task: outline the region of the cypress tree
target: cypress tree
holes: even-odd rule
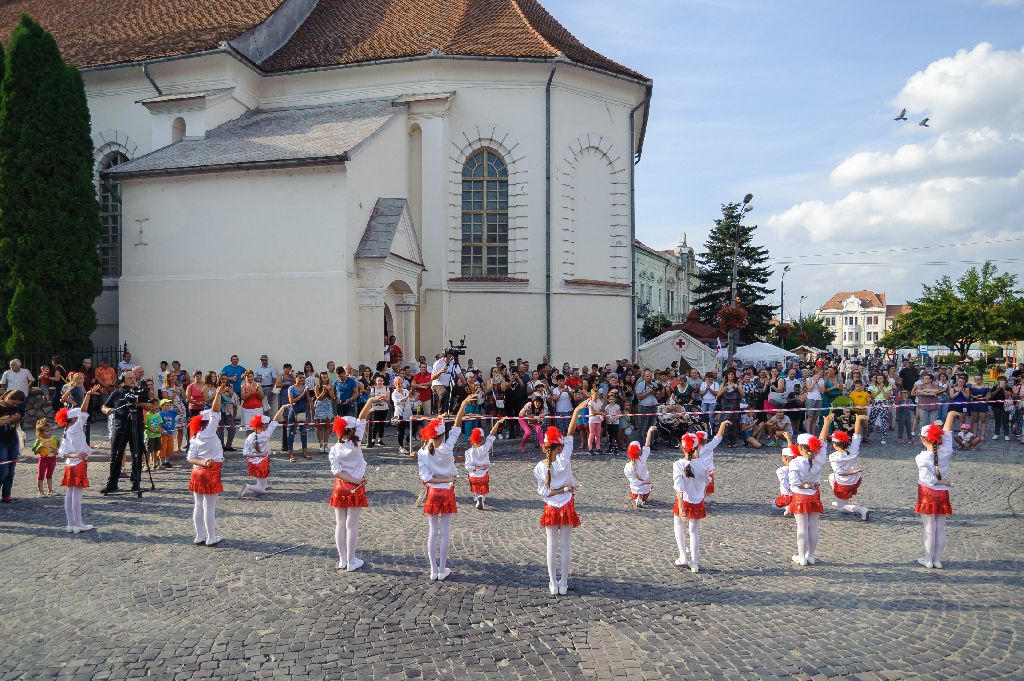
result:
[[[92,149],[89,114],[81,75],[62,60],[55,39],[27,15],[22,15],[10,41],[0,94],[0,265],[6,270],[3,297],[7,349],[87,349],[96,323],[92,304],[102,287],[97,249],[100,235],[99,209],[92,180]]]
[[[695,289],[694,305],[702,322],[717,327],[716,313],[729,303],[736,231],[739,227],[739,254],[737,272],[737,292],[741,306],[748,311],[748,327],[741,332],[741,337],[748,340],[767,336],[774,307],[763,303],[764,299],[775,291],[765,287],[772,272],[765,264],[768,259],[768,250],[753,244],[753,235],[758,226],[741,223],[740,203],[722,204],[722,217],[717,219],[704,245],[704,252],[698,255],[699,282]]]

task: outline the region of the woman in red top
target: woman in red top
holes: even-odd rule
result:
[[[255,380],[255,376],[253,370],[246,370],[242,376],[241,394],[240,395],[242,402],[242,415],[241,419],[243,432],[251,429],[250,423],[254,417],[263,415],[263,405],[264,393],[261,385]]]

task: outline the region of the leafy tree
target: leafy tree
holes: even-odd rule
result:
[[[722,204],[722,217],[717,219],[704,245],[704,252],[698,255],[699,282],[695,290],[694,305],[702,322],[717,327],[716,313],[728,303],[731,287],[735,242],[738,227],[739,233],[739,255],[737,269],[737,294],[741,306],[748,311],[748,325],[740,334],[748,339],[768,336],[773,307],[762,301],[775,291],[765,287],[772,273],[765,264],[769,258],[767,249],[755,245],[752,240],[757,226],[741,223],[741,207],[739,203]]]
[[[920,344],[936,344],[945,346],[964,359],[972,345],[981,341],[994,340],[999,341],[1024,337],[1024,297],[1017,287],[1017,276],[1009,273],[998,274],[997,269],[991,262],[987,262],[979,269],[972,267],[954,283],[947,275],[930,285],[922,285],[922,298],[909,303],[910,311],[897,316],[892,326],[879,341],[884,348],[893,349]]]
[[[98,252],[100,233],[99,210],[92,179],[92,149],[89,114],[83,82],[77,70],[63,62],[54,38],[28,16],[23,14],[11,37],[0,92],[0,278],[0,303],[2,307],[7,350],[37,348],[88,348],[96,322],[92,304],[102,288]]]
[[[835,332],[824,324],[823,320],[813,316],[802,317],[793,324],[781,324],[774,328],[768,339],[777,343],[782,347],[791,350],[801,345],[806,345],[820,349],[825,349],[835,341],[836,336]]]
[[[672,321],[665,315],[659,312],[652,315],[647,316],[641,329],[641,335],[645,341],[653,338],[657,336],[666,328],[672,325]]]

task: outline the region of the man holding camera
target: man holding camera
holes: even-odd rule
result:
[[[145,386],[139,386],[135,371],[127,370],[121,374],[122,385],[111,393],[102,407],[102,412],[106,415],[112,415],[110,472],[107,484],[101,493],[106,494],[119,492],[118,483],[121,473],[126,448],[131,449],[131,492],[139,492],[141,480],[141,459],[143,452],[141,435],[144,422],[144,410],[152,409]]]
[[[431,370],[431,386],[436,402],[435,413],[442,413],[448,410],[447,397],[453,386],[454,382],[462,373],[461,368],[455,363],[456,355],[453,349],[447,349],[434,363]]]

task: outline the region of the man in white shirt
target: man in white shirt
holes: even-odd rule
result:
[[[131,353],[127,351],[123,353],[123,358],[118,364],[118,375],[122,374],[123,372],[132,370],[137,366],[133,362]]]
[[[447,402],[447,395],[451,388],[453,378],[462,375],[462,369],[454,364],[454,359],[445,354],[436,359],[431,368],[432,380],[431,385],[436,401],[436,413],[446,412]]]
[[[0,385],[6,390],[18,390],[27,397],[20,404],[18,408],[21,416],[24,416],[30,392],[30,387],[35,379],[31,373],[26,369],[22,368],[21,360],[16,359],[12,359],[9,364],[9,370],[4,372],[0,378]]]
[[[253,370],[256,381],[261,385],[263,393],[263,408],[264,412],[270,411],[270,396],[275,385],[278,374],[275,368],[270,366],[268,356],[264,353],[260,358],[260,365]]]

